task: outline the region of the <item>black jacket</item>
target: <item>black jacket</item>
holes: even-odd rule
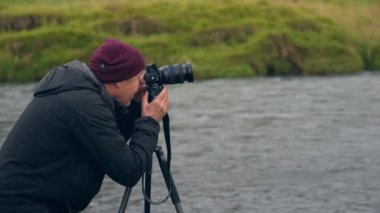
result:
[[[0,212],[77,212],[83,210],[98,192],[105,174],[120,184],[131,187],[136,184],[147,167],[148,160],[156,147],[159,129],[159,123],[149,117],[140,117],[140,104],[133,103],[127,108],[121,106],[108,94],[86,65],[78,61],[74,61],[52,69],[38,84],[32,100],[20,117],[6,139],[0,152]],[[131,137],[129,145],[125,142]]]

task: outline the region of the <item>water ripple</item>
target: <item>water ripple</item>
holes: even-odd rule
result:
[[[173,157],[172,170],[185,212],[216,212],[305,213],[335,212],[368,213],[380,212],[380,148],[379,144],[380,132],[380,75],[366,73],[361,75],[337,77],[266,78],[202,81],[191,84],[173,85],[170,89],[171,109],[170,107]],[[33,85],[0,85],[0,137],[3,141],[18,116],[31,98]],[[117,212],[119,207],[124,188],[106,178],[101,191],[84,212]],[[142,212],[144,203],[140,183],[133,189],[127,211]],[[165,197],[165,189],[157,164],[154,168],[152,188],[154,197]],[[152,206],[152,212],[176,212],[172,204],[168,202],[160,206]],[[160,144],[165,143],[161,134]]]

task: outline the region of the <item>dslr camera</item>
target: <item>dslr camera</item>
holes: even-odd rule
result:
[[[148,95],[148,101],[150,102],[156,98],[158,94],[162,91],[164,84],[173,84],[182,83],[185,81],[189,82],[193,82],[193,76],[192,67],[191,63],[181,64],[168,65],[158,68],[156,64],[153,63],[146,66],[146,71],[144,75],[144,79],[146,83],[147,87]]]

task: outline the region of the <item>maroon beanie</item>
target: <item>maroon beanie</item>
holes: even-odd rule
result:
[[[116,39],[108,39],[92,53],[89,66],[92,71],[99,80],[105,83],[118,82],[132,78],[134,76],[144,69],[145,65],[145,61],[143,57],[139,51],[135,48]]]

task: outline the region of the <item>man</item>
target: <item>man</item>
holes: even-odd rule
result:
[[[159,132],[159,122],[166,113],[168,106],[168,89],[164,88],[157,98],[148,103],[143,80],[145,60],[137,49],[116,39],[108,39],[98,48],[93,53],[90,60],[90,70],[85,64],[78,61],[74,61],[52,69],[39,83],[36,88],[33,99],[18,120],[4,143],[0,152],[0,212],[77,212],[86,208],[92,199],[99,191],[105,174],[120,184],[129,187],[134,186],[141,177],[156,146]]]

